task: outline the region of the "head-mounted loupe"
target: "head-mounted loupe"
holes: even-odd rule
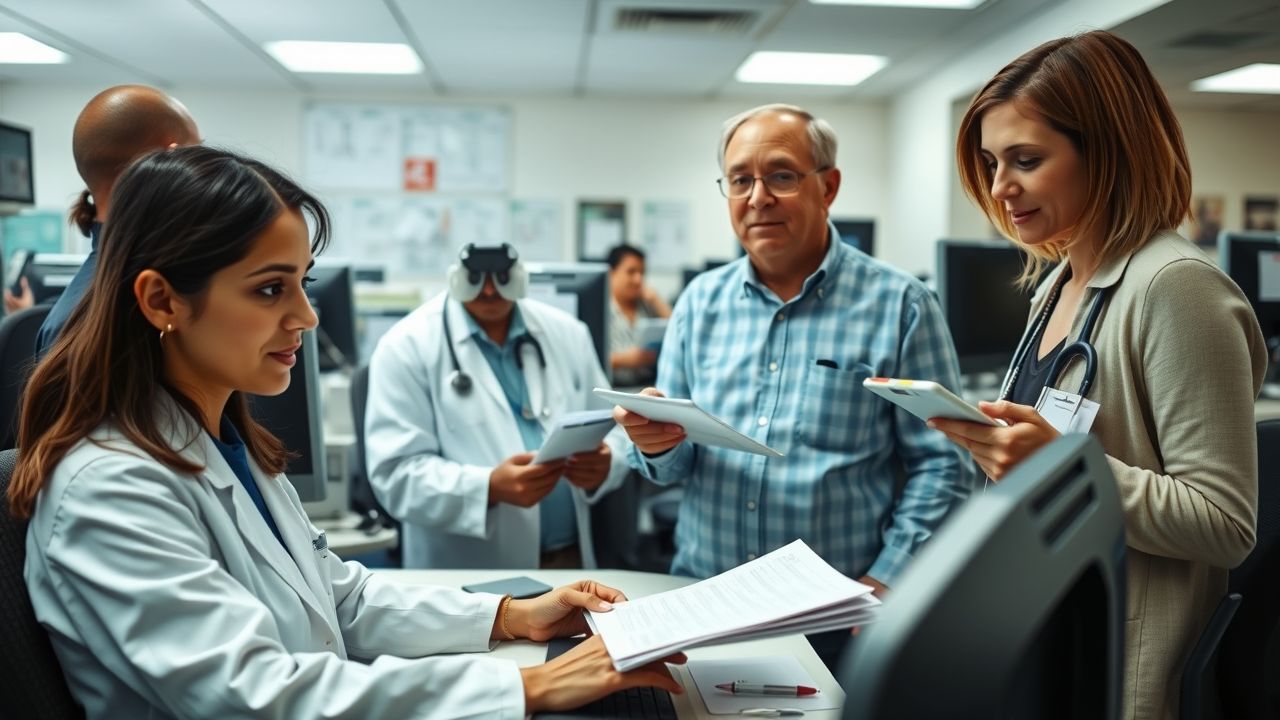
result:
[[[485,283],[486,277],[491,277],[500,296],[511,301],[516,301],[524,297],[527,287],[527,273],[514,247],[504,242],[501,246],[480,247],[473,244],[467,244],[459,251],[459,261],[450,266],[448,274],[449,295],[460,302],[469,302],[479,295]]]

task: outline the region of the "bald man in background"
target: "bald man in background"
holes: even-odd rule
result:
[[[106,89],[90,100],[77,119],[73,132],[73,156],[79,173],[87,187],[71,210],[70,218],[92,242],[88,257],[51,310],[37,336],[37,352],[42,356],[55,341],[89,285],[96,267],[98,244],[103,224],[108,217],[112,189],[118,177],[134,158],[155,150],[200,143],[200,137],[195,121],[181,103],[158,89],[139,85],[123,85]]]

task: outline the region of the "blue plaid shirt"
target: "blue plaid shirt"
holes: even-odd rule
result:
[[[707,578],[801,538],[838,570],[854,578],[868,574],[890,586],[947,515],[967,497],[975,476],[960,449],[921,421],[860,386],[865,377],[884,376],[937,381],[953,389],[959,386],[955,350],[935,297],[915,279],[836,240],[797,296],[785,304],[760,282],[747,257],[698,276],[680,296],[669,323],[658,368],[657,387],[669,397],[685,397],[755,439],[786,454],[782,459],[687,443],[650,459],[631,445],[630,464],[655,483],[687,485],[678,518],[672,573]]]

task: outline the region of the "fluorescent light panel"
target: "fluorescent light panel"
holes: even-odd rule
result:
[[[870,6],[904,8],[962,9],[972,9],[982,4],[987,0],[809,0],[813,4]]]
[[[1270,64],[1258,63],[1245,66],[1229,71],[1197,80],[1190,84],[1193,90],[1204,92],[1263,93],[1280,94],[1280,64]]]
[[[69,56],[61,51],[38,41],[24,34],[16,32],[0,32],[0,63],[7,64],[57,64],[69,62]]]
[[[334,42],[308,41],[275,41],[264,44],[264,49],[290,71],[302,73],[408,74],[423,73],[423,67],[419,58],[409,46],[399,43]]]
[[[785,52],[754,52],[738,69],[735,76],[739,82],[752,83],[815,85],[837,85],[850,86],[857,85],[887,65],[887,57],[869,55]]]

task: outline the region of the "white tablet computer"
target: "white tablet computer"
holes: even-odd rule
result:
[[[616,424],[612,416],[612,410],[591,410],[563,414],[556,419],[543,445],[538,451],[533,460],[534,465],[597,449],[605,437]]]
[[[863,381],[863,386],[872,392],[896,404],[922,420],[934,418],[944,418],[968,421],[993,426],[1004,426],[1003,422],[991,418],[941,385],[931,381],[920,381],[890,378],[869,378]]]
[[[689,399],[664,398],[622,392],[597,387],[592,391],[598,396],[631,411],[656,421],[677,424],[683,427],[690,442],[737,450],[773,457],[784,457],[782,453],[758,442],[700,408]]]

